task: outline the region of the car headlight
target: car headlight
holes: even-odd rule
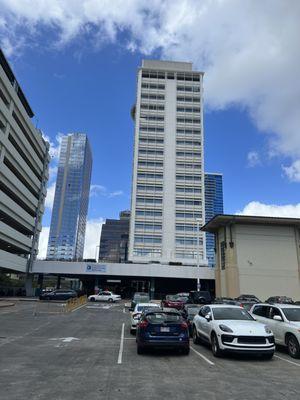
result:
[[[219,324],[219,327],[222,331],[230,333],[234,332],[233,331],[232,329],[225,325],[221,324],[220,326]]]
[[[266,326],[264,326],[266,334],[267,333],[268,334],[272,334],[273,332]]]

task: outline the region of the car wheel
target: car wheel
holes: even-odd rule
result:
[[[91,298],[90,299],[91,302],[95,302],[95,298],[93,297]]]
[[[293,358],[299,358],[300,356],[300,348],[299,343],[295,336],[290,334],[291,335],[288,335],[286,342],[289,355]]]
[[[191,348],[187,347],[183,349],[182,350],[182,354],[185,355],[189,355],[190,351],[190,349]]]
[[[215,333],[213,333],[211,337],[211,343],[213,355],[216,357],[220,357],[222,355],[222,351],[220,349],[218,339]]]
[[[199,344],[200,342],[200,340],[198,336],[197,330],[195,326],[193,326],[193,334],[192,332],[193,342],[195,344]]]
[[[113,299],[111,298],[109,298],[108,301],[109,303],[113,303]]]
[[[142,355],[140,354],[144,354],[144,348],[142,346],[138,345],[137,346],[137,354]]]
[[[137,332],[133,329],[130,329],[130,333],[131,335],[135,335],[136,333]]]

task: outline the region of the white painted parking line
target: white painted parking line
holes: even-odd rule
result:
[[[125,306],[123,309],[123,313],[125,314],[126,313]]]
[[[122,364],[123,344],[124,346],[124,333],[125,323],[122,324],[121,335],[120,346],[119,350],[118,359],[117,363],[120,364]]]
[[[71,312],[74,312],[86,306],[86,304],[84,304],[72,310]]]
[[[299,367],[300,367],[300,364],[297,363],[286,359],[282,357],[276,355],[272,356],[274,357],[287,362],[288,363],[293,364],[291,365],[295,365]]]
[[[216,365],[205,356],[199,352],[195,350],[191,345],[190,348],[193,351],[199,356],[203,359],[209,364],[213,366],[214,365]]]

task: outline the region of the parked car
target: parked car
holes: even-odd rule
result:
[[[276,304],[272,305],[263,303],[254,305],[251,310],[251,313],[255,319],[267,325],[274,333],[275,343],[286,347],[291,357],[296,358],[300,358],[300,306],[285,304]]]
[[[73,290],[65,289],[57,289],[50,292],[45,292],[40,294],[39,297],[40,300],[68,300],[71,298],[76,298],[77,296],[77,292]]]
[[[120,295],[117,295],[110,291],[101,291],[97,294],[91,295],[88,297],[88,300],[92,302],[99,301],[106,301],[110,303],[111,303],[122,300]]]
[[[189,294],[189,303],[196,304],[201,304],[203,305],[212,303],[212,299],[211,295],[209,291],[190,291]]]
[[[160,307],[160,305],[155,303],[139,303],[135,306],[134,310],[131,315],[131,325],[130,332],[131,334],[135,334],[136,332],[137,323],[139,322],[141,315],[145,310],[149,311],[153,309],[159,309]]]
[[[162,307],[166,307],[173,308],[179,310],[183,309],[183,307],[186,301],[186,299],[182,297],[178,297],[177,295],[167,295],[165,299],[163,301],[162,299],[161,305]]]
[[[130,310],[133,311],[136,305],[136,304],[141,303],[149,303],[150,301],[150,297],[148,293],[144,292],[135,292],[133,297],[131,301],[131,305]]]
[[[211,304],[201,307],[198,314],[194,317],[193,324],[193,341],[196,345],[202,341],[211,344],[213,354],[216,358],[226,352],[248,353],[261,355],[268,359],[272,358],[275,350],[274,335],[268,326],[258,322],[245,310],[239,306]]]
[[[192,336],[192,332],[193,320],[195,316],[196,315],[197,315],[202,305],[192,304],[186,304],[183,310],[183,316],[187,323],[189,331],[190,336]]]
[[[294,304],[292,298],[285,296],[272,296],[274,297],[270,297],[264,302],[271,304]]]
[[[220,298],[215,298],[213,302],[213,304],[223,304],[236,305],[240,305],[240,301],[239,303],[238,301],[231,298],[223,297],[218,297]]]
[[[189,354],[190,349],[188,327],[181,314],[177,311],[165,308],[165,309],[156,310],[143,313],[137,326],[136,338],[137,346],[137,353],[141,354],[148,348],[173,348],[180,349],[185,355]]]
[[[242,302],[249,302],[258,303],[262,302],[254,295],[248,294],[240,294],[242,295],[238,296],[235,300]]]

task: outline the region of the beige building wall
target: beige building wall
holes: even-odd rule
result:
[[[300,300],[300,278],[299,231],[293,226],[259,225],[249,225],[233,224],[231,227],[231,234],[229,226],[225,228],[220,228],[217,235],[217,251],[215,276],[216,280],[216,296],[231,297],[236,297],[240,294],[253,294],[265,301],[268,297],[276,295],[285,295]],[[223,258],[222,255],[222,241],[223,243]],[[226,245],[224,249],[224,242]]]
[[[289,296],[295,299],[300,299],[299,263],[297,256],[297,247],[295,233],[294,227],[285,226],[261,226],[235,225],[236,235],[237,262],[239,270],[241,293],[253,293],[263,300],[275,295],[284,295]]]

